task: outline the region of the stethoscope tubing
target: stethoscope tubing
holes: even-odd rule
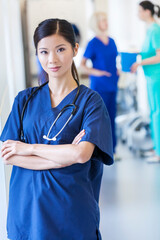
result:
[[[78,86],[77,92],[75,97],[72,103],[70,104],[65,105],[60,112],[52,124],[48,132],[47,136],[45,135],[44,134],[43,138],[48,140],[51,141],[56,141],[56,137],[61,133],[71,119],[75,113],[77,109],[77,105],[76,107],[75,103],[79,95],[80,87],[79,82],[76,80],[75,80]],[[60,130],[53,138],[49,138],[49,135],[53,127],[59,118],[65,110],[69,108],[70,107],[72,107],[73,108],[70,116],[64,125]],[[23,120],[25,111],[27,107],[28,103],[33,96],[44,86],[48,83],[48,81],[43,84],[35,89],[30,95],[26,101],[22,110],[20,121],[20,140],[23,142],[25,142],[25,138],[23,128]]]

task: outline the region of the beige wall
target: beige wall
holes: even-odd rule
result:
[[[108,0],[95,0],[94,3],[95,4],[94,9],[96,11],[102,11],[107,12],[108,10]]]

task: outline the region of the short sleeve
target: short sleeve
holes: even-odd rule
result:
[[[107,110],[103,101],[99,94],[95,93],[89,98],[89,99],[87,103],[86,104],[82,125],[82,129],[85,129],[85,134],[83,138],[82,137],[82,141],[87,141],[92,143],[96,146],[93,154],[92,158],[95,159],[102,161],[103,163],[107,165],[111,165],[113,162],[113,152],[112,137],[110,119]]]
[[[152,33],[152,38],[151,39],[153,48],[156,50],[160,49],[160,28],[155,29]]]
[[[94,54],[95,56],[94,51],[93,41],[90,41],[87,45],[87,46],[84,53],[83,57],[89,59],[93,60],[94,58]]]
[[[20,138],[19,139],[20,133],[20,111],[18,102],[17,97],[16,97],[13,104],[12,109],[5,125],[1,135],[0,138],[1,141],[5,141],[10,139],[11,140],[19,140]]]

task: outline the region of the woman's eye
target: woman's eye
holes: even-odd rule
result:
[[[47,54],[47,51],[41,51],[40,53],[44,55],[45,54]]]
[[[61,48],[56,51],[60,52],[63,52],[65,49],[66,48]]]

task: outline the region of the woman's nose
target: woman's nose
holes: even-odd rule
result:
[[[58,60],[57,57],[56,53],[50,53],[49,56],[49,63],[57,63]]]

